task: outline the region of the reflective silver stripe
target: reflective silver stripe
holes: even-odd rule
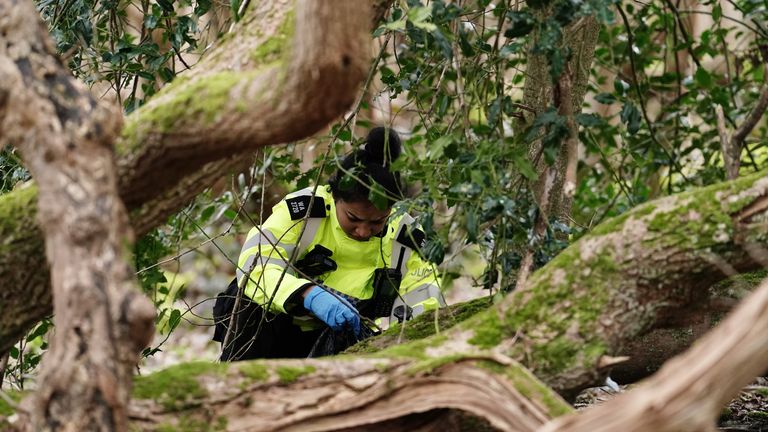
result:
[[[440,307],[445,307],[446,304],[438,286],[430,283],[421,285],[417,288],[408,292],[395,300],[390,317],[390,322],[397,319],[394,314],[396,308],[405,304],[413,308],[412,313],[414,317],[424,312],[424,306],[419,304],[431,298],[435,298],[437,300]]]
[[[259,258],[259,263],[257,263],[257,266],[263,267],[269,264],[273,264],[278,266],[284,269],[288,267],[286,261],[282,259],[276,258],[268,258],[258,255],[250,255],[242,267],[237,269],[237,278],[239,282],[245,273],[243,272],[250,270],[253,264],[255,259]]]
[[[441,307],[447,306],[439,289],[435,284],[430,283],[428,284],[424,284],[415,289],[408,292],[402,296],[403,300],[410,306],[413,306],[430,298],[436,298]]]
[[[306,221],[306,226],[299,242],[298,247],[299,252],[299,256],[308,249],[309,245],[314,239],[320,226],[323,221],[323,218],[308,218]]]
[[[263,230],[247,240],[243,246],[241,253],[243,253],[249,249],[256,247],[260,245],[269,247],[271,248],[275,246],[279,247],[285,250],[289,258],[295,246],[285,243],[278,243],[277,238],[268,230]]]

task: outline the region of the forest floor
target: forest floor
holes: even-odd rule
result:
[[[724,407],[718,420],[718,430],[735,432],[740,431],[768,432],[768,378],[759,377],[750,385],[744,388],[737,397]],[[619,386],[618,391],[608,386],[591,388],[584,391],[577,397],[574,406],[579,410],[585,409],[595,404],[603,403],[622,392],[631,390],[631,386]]]

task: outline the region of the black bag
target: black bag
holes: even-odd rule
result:
[[[366,326],[362,324],[360,333],[357,337],[351,328],[345,328],[340,331],[334,331],[329,327],[325,328],[317,338],[308,355],[309,358],[319,357],[338,354],[360,341],[378,334]]]
[[[304,332],[292,322],[293,316],[285,314],[264,313],[264,309],[257,303],[242,295],[238,309],[234,314],[233,327],[227,346],[222,346],[221,361],[233,361],[260,358],[302,358],[306,357],[321,331]],[[223,345],[230,322],[238,291],[237,279],[234,279],[223,293],[219,293],[213,308],[214,326],[215,326],[213,340],[219,342]]]

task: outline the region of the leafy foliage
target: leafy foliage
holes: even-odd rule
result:
[[[208,37],[200,27],[203,17],[208,21],[213,4],[211,0],[161,0],[154,2],[147,0],[118,1],[114,0],[72,0],[68,1],[46,0],[37,0],[38,9],[49,27],[57,48],[68,60],[68,64],[76,76],[88,84],[103,90],[103,84],[107,84],[128,112],[134,110],[159,89],[161,85],[171,81],[179,71],[189,66],[181,54],[197,52],[199,42],[204,42]]]

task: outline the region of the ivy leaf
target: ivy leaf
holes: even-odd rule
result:
[[[465,227],[467,232],[467,240],[473,243],[477,241],[478,227],[478,220],[477,216],[474,211],[470,209],[466,214],[466,223]]]
[[[211,0],[198,0],[194,10],[194,14],[199,17],[203,15],[209,11],[211,7],[212,3]]]
[[[623,96],[625,95],[630,86],[627,82],[617,77],[614,81],[614,89],[616,93],[617,94]]]
[[[520,173],[529,180],[536,180],[538,177],[538,175],[534,168],[532,164],[526,157],[519,155],[515,155],[512,160],[513,163]]]
[[[237,22],[241,19],[238,13],[241,2],[240,0],[230,0],[230,8],[234,21]]]
[[[641,114],[637,108],[631,102],[627,101],[623,106],[620,113],[620,117],[623,123],[627,124],[627,130],[630,135],[634,135],[639,129],[642,121]]]
[[[414,27],[422,29],[428,31],[434,31],[437,27],[436,25],[428,21],[432,16],[432,6],[418,6],[410,9],[407,14],[408,20]]]
[[[168,323],[169,327],[169,332],[174,330],[179,324],[181,320],[181,312],[177,309],[175,309],[171,312]]]
[[[504,36],[511,39],[524,36],[530,33],[533,29],[536,21],[532,14],[527,11],[513,11],[508,13],[508,17],[511,21],[511,27],[506,30]]]
[[[386,210],[389,206],[389,202],[386,191],[379,183],[372,182],[369,190],[368,199],[376,208],[380,210]]]
[[[171,13],[174,11],[173,2],[170,0],[157,0],[157,2],[163,10],[167,13]],[[235,1],[237,0],[232,0]]]
[[[600,103],[603,104],[608,105],[612,104],[617,101],[616,97],[613,94],[609,93],[600,93],[595,96],[595,100]]]
[[[694,79],[697,84],[702,87],[707,89],[711,89],[713,85],[713,80],[711,75],[708,71],[703,68],[698,68],[694,75]]]
[[[444,259],[445,255],[445,248],[442,244],[439,239],[435,238],[429,238],[424,246],[421,250],[424,255],[425,259],[437,265],[441,264]]]
[[[601,125],[604,123],[602,118],[593,113],[581,113],[577,115],[576,114],[575,119],[578,124],[587,127],[592,127]]]

